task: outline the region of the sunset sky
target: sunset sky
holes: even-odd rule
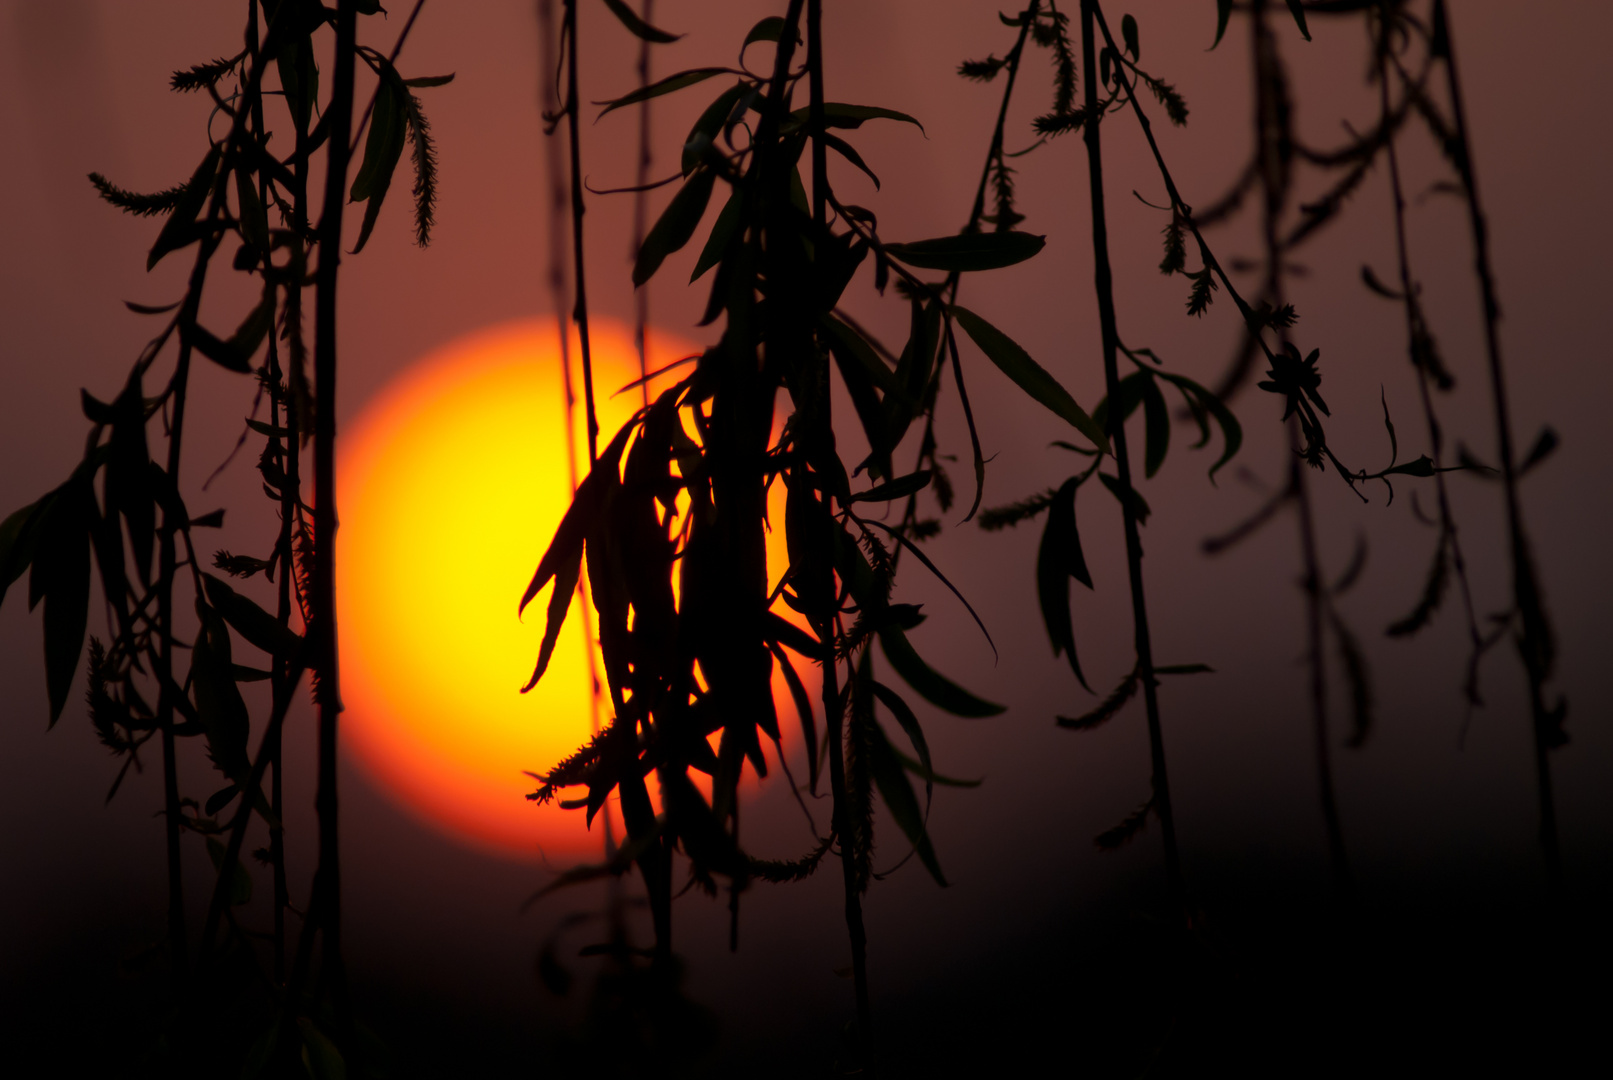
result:
[[[1607,899],[1613,840],[1613,746],[1608,694],[1613,367],[1608,358],[1610,116],[1606,53],[1613,11],[1603,3],[1453,0],[1453,30],[1493,245],[1517,444],[1551,424],[1563,447],[1525,482],[1525,510],[1557,636],[1572,744],[1553,757],[1569,894]],[[921,712],[941,772],[986,778],[978,790],[939,789],[929,824],[952,888],[940,891],[916,864],[873,886],[866,898],[876,1010],[987,993],[976,984],[1026,949],[1076,956],[1083,936],[1162,888],[1157,828],[1105,857],[1090,842],[1148,795],[1147,738],[1139,706],[1092,734],[1058,731],[1051,719],[1095,704],[1052,654],[1034,604],[1037,527],[987,535],[954,514],[928,552],[970,599],[998,643],[998,661],[946,590],[905,564],[898,598],[923,603],[929,619],[914,641],[935,666],[1009,711],[986,721]],[[0,1],[0,206],[0,517],[60,483],[84,451],[78,388],[110,398],[153,327],[121,302],[167,303],[181,296],[188,256],[143,270],[157,223],[119,214],[84,179],[93,169],[136,191],[182,182],[205,147],[208,101],[167,91],[170,71],[238,50],[241,4]],[[1249,386],[1234,402],[1247,439],[1214,487],[1184,425],[1162,474],[1142,488],[1155,512],[1142,535],[1158,662],[1211,664],[1218,673],[1168,683],[1160,695],[1186,874],[1208,910],[1315,905],[1329,889],[1305,690],[1296,526],[1288,517],[1217,559],[1199,546],[1258,507],[1286,468],[1280,401]],[[1430,630],[1407,642],[1381,632],[1416,603],[1436,535],[1415,519],[1410,481],[1363,504],[1334,477],[1314,474],[1324,562],[1336,576],[1362,536],[1370,553],[1362,581],[1339,605],[1366,648],[1379,707],[1368,746],[1343,750],[1348,705],[1334,664],[1332,709],[1341,818],[1365,904],[1419,909],[1469,894],[1530,899],[1540,887],[1530,733],[1517,655],[1502,645],[1482,668],[1487,707],[1467,717],[1461,697],[1465,634],[1454,592]],[[451,3],[428,2],[398,65],[406,76],[457,73],[452,85],[424,92],[442,169],[433,246],[413,247],[401,179],[366,250],[342,262],[340,418],[351,419],[406,366],[467,333],[553,312],[544,277],[548,247],[536,25],[528,0]],[[150,766],[102,808],[116,766],[97,744],[77,692],[48,733],[38,617],[15,586],[0,611],[0,893],[13,940],[0,963],[0,1000],[70,971],[96,972],[160,930],[163,892],[159,772]],[[584,889],[517,912],[551,870],[466,847],[402,812],[348,761],[342,777],[349,948],[357,982],[382,999],[435,1003],[513,1039],[546,1007],[530,973],[538,944],[562,915],[598,900]],[[828,97],[912,112],[926,127],[873,123],[850,135],[884,186],[841,168],[836,191],[876,211],[887,240],[951,234],[966,219],[999,97],[955,76],[958,61],[1006,51],[1014,39],[989,3],[825,0]],[[1400,309],[1361,286],[1361,265],[1394,272],[1387,178],[1370,175],[1338,224],[1302,253],[1292,285],[1301,345],[1320,349],[1332,444],[1356,468],[1388,464],[1380,391],[1394,415],[1402,461],[1427,451]],[[694,892],[678,902],[677,950],[689,960],[688,992],[734,1026],[781,1033],[850,1014],[837,871],[793,887],[757,886],[746,896],[738,955],[726,952],[727,908]],[[1019,161],[1021,227],[1049,238],[1036,260],[965,279],[960,300],[1011,333],[1090,410],[1102,393],[1083,154],[1071,137]],[[1156,129],[1187,202],[1212,202],[1250,153],[1248,27],[1240,16],[1215,52],[1210,0],[1110,4],[1139,18],[1143,67],[1177,85],[1193,113],[1186,129]],[[1103,128],[1120,334],[1206,384],[1223,372],[1240,328],[1225,296],[1200,320],[1184,315],[1185,282],[1157,273],[1163,215],[1130,196],[1164,202],[1158,175],[1129,115]],[[1433,193],[1412,208],[1412,257],[1456,392],[1441,403],[1449,442],[1495,458],[1467,223],[1459,201]],[[246,449],[205,494],[200,487],[233,447],[253,397],[250,381],[205,364],[196,369],[183,487],[194,512],[230,507],[215,547],[266,552],[273,520]],[[1047,445],[1067,432],[966,345],[964,361],[988,466],[985,506],[1028,496],[1068,476],[1070,456]],[[1312,16],[1313,43],[1281,29],[1302,135],[1328,147],[1373,124],[1377,109],[1360,22]],[[1120,521],[1112,501],[1082,491],[1081,536],[1097,587],[1075,601],[1082,664],[1100,692],[1130,669],[1131,629]],[[656,22],[688,36],[655,52],[655,73],[731,62],[745,29],[780,6],[745,0],[659,0]],[[1500,488],[1459,474],[1452,488],[1480,613],[1504,605],[1508,589]],[[588,197],[589,299],[601,316],[631,321],[630,196]],[[597,3],[583,4],[583,99],[604,100],[633,88],[637,46]],[[312,865],[312,712],[294,713],[288,733],[294,904]],[[596,189],[632,183],[637,115],[585,110],[583,168]],[[812,841],[788,792],[770,779],[745,819],[745,845],[761,857],[796,858]],[[696,328],[707,282],[684,288],[698,246],[668,260],[650,287],[651,319],[671,333],[709,343],[717,328]],[[715,82],[654,102],[656,176],[670,172],[689,124],[715,93]],[[1034,54],[1016,96],[1008,143],[1021,148],[1052,94],[1044,54]],[[908,315],[893,295],[879,302],[865,270],[846,295],[856,317],[898,342]],[[250,301],[221,255],[203,321],[231,326]],[[1447,177],[1422,127],[1401,143],[1412,195]],[[959,489],[968,487],[968,436],[949,386],[940,429]],[[1248,222],[1209,234],[1224,261],[1258,254]],[[216,786],[199,746],[185,746],[186,788],[204,799]],[[410,5],[398,0],[390,23],[367,20],[388,49]],[[884,870],[906,850],[888,826],[875,861]],[[206,860],[197,843],[186,850],[199,889]],[[550,538],[530,537],[533,566]]]

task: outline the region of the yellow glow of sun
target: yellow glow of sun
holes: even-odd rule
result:
[[[535,784],[522,770],[543,771],[585,744],[592,731],[587,651],[576,599],[545,678],[525,696],[518,692],[531,673],[543,632],[547,592],[518,620],[516,605],[571,499],[563,376],[555,323],[533,320],[499,326],[458,340],[408,368],[371,402],[339,438],[338,604],[344,740],[373,780],[412,813],[457,837],[496,852],[568,862],[597,855],[601,839],[586,830],[583,814],[525,800]],[[638,388],[611,395],[640,374],[627,328],[601,320],[590,336],[602,446],[642,403]],[[574,341],[575,443],[579,475],[588,470],[580,369]],[[699,350],[653,333],[647,351],[651,371]],[[781,528],[769,540],[769,561],[776,576],[784,558]],[[781,726],[795,720],[786,693],[779,693]],[[686,367],[651,384],[652,395],[689,371]]]

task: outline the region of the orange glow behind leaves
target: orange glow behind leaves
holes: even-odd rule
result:
[[[572,498],[566,442],[564,386],[555,324],[545,319],[506,324],[459,339],[408,368],[371,402],[339,438],[338,615],[345,743],[380,787],[418,817],[458,838],[495,852],[568,863],[597,855],[602,845],[598,822],[590,835],[582,813],[526,800],[537,785],[523,770],[544,771],[583,745],[591,736],[589,679],[582,619],[575,599],[547,674],[530,693],[520,694],[537,657],[551,585],[517,619],[517,602]],[[601,448],[641,405],[639,388],[610,395],[639,376],[636,352],[627,328],[600,319],[591,334]],[[588,470],[580,362],[573,339],[574,434],[579,476]],[[686,343],[652,333],[647,354],[651,371],[700,350]],[[799,728],[781,676],[775,675],[775,695],[786,740]],[[773,581],[786,563],[781,527],[767,541]],[[685,366],[651,383],[652,396],[693,370]],[[782,484],[774,487],[770,518],[782,522]],[[817,670],[797,659],[797,669],[812,688]]]

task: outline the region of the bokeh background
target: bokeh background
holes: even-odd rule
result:
[[[1607,355],[1609,116],[1605,51],[1613,10],[1590,0],[1535,5],[1459,0],[1451,4],[1481,190],[1490,217],[1516,437],[1523,448],[1549,422],[1563,447],[1525,483],[1524,505],[1556,631],[1572,744],[1553,755],[1567,897],[1545,909],[1522,669],[1503,646],[1482,667],[1486,707],[1470,714],[1461,697],[1466,637],[1454,592],[1432,627],[1408,642],[1382,634],[1418,597],[1436,534],[1416,519],[1408,481],[1392,505],[1368,486],[1369,505],[1319,473],[1314,489],[1326,565],[1340,573],[1360,537],[1370,550],[1364,578],[1340,605],[1364,644],[1377,695],[1376,725],[1364,749],[1342,749],[1348,707],[1336,664],[1332,705],[1339,804],[1364,911],[1402,930],[1386,948],[1406,965],[1379,990],[1413,1011],[1425,971],[1476,948],[1474,925],[1512,941],[1508,920],[1606,905],[1613,843],[1613,742],[1606,721],[1611,367]],[[1156,828],[1119,853],[1099,856],[1090,840],[1147,797],[1149,757],[1140,707],[1092,734],[1060,732],[1051,720],[1093,703],[1050,652],[1034,605],[1035,528],[995,536],[951,523],[929,551],[972,600],[998,642],[997,659],[947,593],[907,566],[901,592],[932,615],[914,640],[934,664],[1009,710],[986,722],[924,714],[939,769],[986,779],[976,791],[938,790],[930,824],[952,887],[939,890],[915,863],[875,885],[866,899],[875,1012],[922,1058],[1000,1040],[1009,1016],[1073,1024],[1058,1003],[1123,990],[1111,977],[1164,887]],[[99,200],[84,177],[93,169],[134,190],[162,189],[190,175],[208,123],[208,102],[167,92],[168,72],[238,49],[241,4],[6,0],[0,8],[0,512],[54,487],[83,452],[77,389],[111,395],[151,329],[120,302],[165,303],[181,295],[186,258],[142,270],[157,224],[127,217]],[[1279,402],[1249,387],[1236,401],[1247,442],[1214,488],[1181,427],[1168,464],[1150,484],[1145,561],[1159,662],[1208,662],[1217,674],[1167,682],[1161,696],[1184,864],[1195,897],[1237,955],[1244,927],[1274,927],[1259,948],[1304,971],[1307,931],[1325,918],[1329,885],[1310,744],[1296,522],[1285,517],[1227,555],[1206,558],[1199,545],[1258,507],[1286,467]],[[425,100],[441,154],[438,228],[429,250],[412,247],[401,187],[366,251],[345,261],[341,289],[341,416],[351,416],[403,366],[462,333],[550,311],[537,23],[530,0],[468,3],[428,2],[400,63],[407,75],[458,74]],[[117,965],[162,932],[160,782],[150,769],[102,806],[114,769],[77,703],[47,732],[39,624],[15,589],[0,613],[0,917],[0,994],[7,1025],[75,1033],[79,1050],[102,1038],[142,984]],[[355,983],[379,1026],[416,1054],[532,1062],[579,1007],[540,988],[533,960],[563,915],[600,902],[585,889],[519,908],[554,871],[467,848],[399,809],[349,763],[342,772],[347,936]],[[949,234],[967,217],[999,93],[957,78],[956,65],[1013,43],[988,2],[826,2],[829,97],[909,111],[926,127],[870,124],[853,137],[885,187],[839,169],[840,196],[873,208],[892,240]],[[737,954],[727,951],[727,906],[690,894],[676,913],[688,995],[721,1018],[720,1061],[741,1064],[778,1045],[801,1063],[830,1059],[852,1006],[836,870],[795,886],[747,893]],[[1362,263],[1392,279],[1387,177],[1378,170],[1296,267],[1297,340],[1321,350],[1332,443],[1353,466],[1387,463],[1379,390],[1395,415],[1403,461],[1427,450],[1399,309],[1360,285]],[[1032,263],[966,279],[961,300],[1009,331],[1090,408],[1102,387],[1081,144],[1065,138],[1020,161],[1020,208],[1049,244]],[[1218,196],[1251,152],[1248,32],[1241,15],[1213,53],[1213,4],[1134,0],[1109,6],[1140,20],[1143,67],[1175,83],[1193,111],[1188,128],[1162,131],[1163,149],[1189,203]],[[1223,372],[1240,328],[1225,296],[1202,320],[1184,315],[1185,282],[1158,275],[1160,215],[1129,195],[1165,201],[1145,145],[1126,116],[1104,128],[1121,335],[1205,383]],[[1411,255],[1457,392],[1440,402],[1450,440],[1495,457],[1470,244],[1461,203],[1436,193],[1414,202]],[[272,526],[245,452],[203,493],[198,490],[233,447],[252,398],[249,383],[205,364],[197,370],[184,485],[193,508],[231,507],[219,546],[255,550]],[[1314,43],[1280,30],[1303,135],[1326,146],[1370,125],[1378,112],[1360,23],[1313,16]],[[974,353],[964,358],[989,467],[986,506],[1030,495],[1068,475],[1058,425]],[[1082,661],[1095,686],[1116,682],[1130,664],[1130,622],[1119,518],[1111,501],[1092,496],[1079,509],[1096,591],[1076,597]],[[729,62],[744,31],[777,4],[660,0],[656,21],[687,36],[655,52],[655,73]],[[1499,488],[1456,474],[1455,505],[1480,612],[1502,608],[1509,589]],[[631,320],[630,196],[589,199],[590,301],[600,315]],[[637,47],[599,4],[582,4],[583,98],[602,101],[634,86]],[[637,117],[625,110],[583,127],[585,171],[595,188],[632,183]],[[788,793],[770,780],[746,815],[746,844],[766,857],[795,857],[811,840]],[[697,245],[669,259],[650,289],[652,319],[693,337],[706,289],[683,288]],[[654,103],[658,176],[709,96],[704,87]],[[1034,54],[1011,116],[1011,149],[1030,143],[1029,118],[1047,108],[1050,68]],[[292,718],[288,794],[311,817],[311,715]],[[898,341],[907,317],[894,297],[879,303],[863,275],[847,295],[857,317]],[[1412,194],[1447,176],[1421,128],[1402,142]],[[967,432],[948,388],[941,433],[967,487]],[[221,271],[204,310],[226,326],[249,297]],[[1234,224],[1211,235],[1222,260],[1258,254],[1252,231]],[[388,49],[409,5],[400,2],[372,45]],[[188,748],[193,789],[209,788],[199,748]],[[892,835],[875,861],[889,868],[905,850]],[[313,852],[293,850],[304,883]]]

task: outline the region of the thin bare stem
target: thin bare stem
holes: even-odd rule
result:
[[[319,227],[315,333],[315,486],[319,497],[315,508],[314,625],[309,629],[316,657],[318,718],[318,773],[316,808],[319,821],[319,849],[315,892],[320,896],[321,976],[332,995],[338,1033],[345,1037],[350,1029],[342,954],[337,775],[337,731],[340,709],[335,564],[336,535],[338,526],[335,457],[337,398],[337,286],[344,206],[347,200],[350,131],[352,122],[356,44],[356,0],[340,0],[337,11],[332,98],[329,107],[332,119],[323,208]]]
[[[567,91],[564,112],[567,118],[575,298],[573,317],[577,324],[584,380],[584,390],[590,467],[596,461],[599,429],[595,407],[586,286],[583,219],[585,211],[581,173],[578,76],[579,57],[576,0],[563,0],[562,58],[566,66]]]
[[[636,263],[644,240],[647,223],[649,175],[653,163],[651,139],[651,99],[647,98],[639,103],[639,143],[634,198],[633,240],[630,257]],[[643,405],[649,406],[649,394],[646,337],[649,318],[649,281],[635,289],[634,341],[639,364],[641,399]],[[650,85],[651,42],[641,38],[637,72],[641,91]],[[643,22],[653,26],[653,0],[643,0]]]
[[[859,1041],[865,1047],[871,1046],[872,1020],[868,981],[866,939],[855,847],[846,841],[855,831],[847,827],[846,801],[847,793],[837,665],[831,656],[823,665],[822,697],[831,748],[831,781],[836,817],[834,828],[840,837],[844,912],[852,954]],[[821,0],[808,0],[806,12],[814,235],[814,251],[827,251],[827,210],[828,188],[825,138]],[[821,395],[819,443],[824,446],[833,446],[832,412],[828,394]],[[832,550],[835,542],[832,499],[827,481],[822,494],[826,550]],[[838,606],[833,577],[828,576],[822,610],[831,612]],[[818,628],[821,641],[833,641],[833,626],[828,622]]]
[[[1108,400],[1117,405],[1109,410],[1109,438],[1115,453],[1125,536],[1139,677],[1143,688],[1152,762],[1153,805],[1160,822],[1171,902],[1187,918],[1187,900],[1179,858],[1163,741],[1142,570],[1142,551],[1135,510],[1129,454],[1126,440],[1117,359],[1118,339],[1107,238],[1100,131],[1101,124],[1090,120],[1083,126],[1089,169],[1095,279]],[[1096,75],[1097,70],[1094,25],[1097,0],[1082,0],[1081,11],[1084,96],[1090,114],[1100,103]]]
[[[1461,592],[1471,649],[1469,667],[1464,692],[1470,705],[1478,705],[1478,662],[1486,646],[1478,622],[1464,557],[1443,471],[1443,435],[1434,407],[1427,351],[1431,349],[1417,287],[1410,270],[1406,222],[1406,205],[1394,133],[1388,130],[1390,113],[1389,70],[1392,25],[1387,9],[1379,14],[1375,47],[1380,96],[1381,127],[1386,131],[1385,144],[1393,207],[1398,271],[1408,335],[1408,351],[1417,379],[1419,395],[1435,468],[1435,484],[1440,526],[1440,545],[1448,550]]]
[[[1480,285],[1484,320],[1486,356],[1493,400],[1511,556],[1518,647],[1528,679],[1534,738],[1540,842],[1544,856],[1548,882],[1554,892],[1560,890],[1562,875],[1558,830],[1548,752],[1567,740],[1562,730],[1563,703],[1548,707],[1545,688],[1554,664],[1551,634],[1521,514],[1509,407],[1499,340],[1500,309],[1490,261],[1488,228],[1477,189],[1457,63],[1450,40],[1447,6],[1443,0],[1434,0],[1432,51],[1444,60],[1455,124],[1456,163],[1463,185],[1474,247],[1474,269]]]

